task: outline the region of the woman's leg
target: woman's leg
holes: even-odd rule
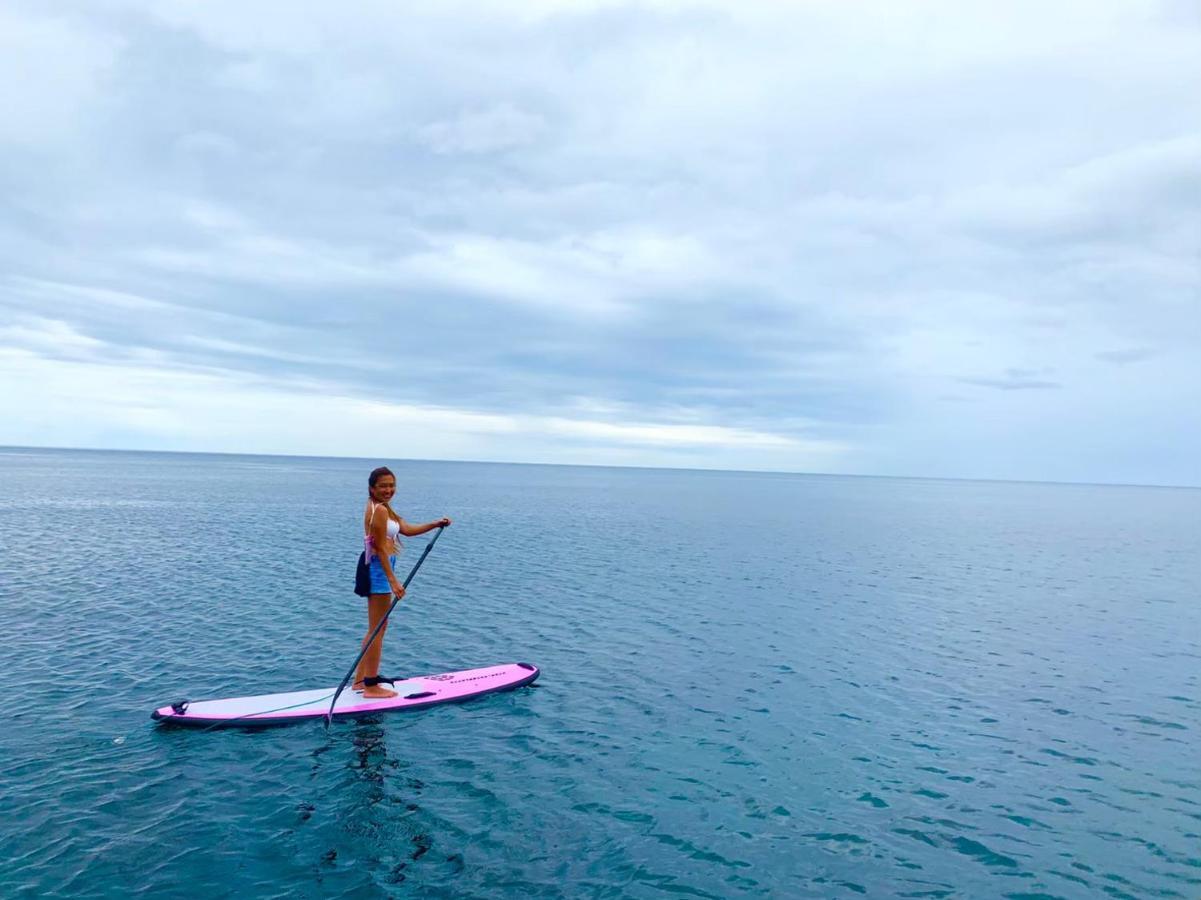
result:
[[[377,676],[382,652],[382,642],[387,629],[386,623],[380,630],[373,644],[362,657],[356,670],[355,681],[356,687],[361,687],[364,677],[371,676]],[[362,643],[366,647],[366,642],[387,611],[392,595],[384,594],[371,594],[368,601],[368,628]]]
[[[382,651],[382,644],[387,628],[385,623],[364,655],[356,669],[355,682],[356,687],[362,684],[364,678],[378,676]],[[364,646],[374,630],[384,618],[391,604],[392,594],[371,594],[368,600],[368,612],[369,616],[368,629],[363,641]],[[396,696],[396,692],[378,685],[364,687],[363,696],[367,698],[386,698]]]

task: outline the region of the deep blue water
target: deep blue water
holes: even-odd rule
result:
[[[466,703],[354,723],[204,733],[155,727],[148,713],[162,701],[333,686],[353,659],[364,625],[363,603],[350,592],[368,461],[0,449],[0,896],[498,897],[1199,897],[1201,884],[1201,490],[397,461],[399,511],[411,520],[454,516],[393,620],[384,654],[387,674],[418,674],[526,659],[544,669],[537,686]]]

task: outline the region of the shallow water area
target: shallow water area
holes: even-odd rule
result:
[[[337,683],[354,657],[366,621],[362,601],[351,593],[367,461],[0,448],[0,692],[10,725],[0,733],[0,896],[514,897],[853,897],[1195,897],[1201,894],[1201,603],[1201,490],[399,461],[397,509],[410,520],[454,517],[396,612],[385,639],[384,674],[406,676],[527,660],[543,670],[535,685],[469,702],[345,723],[209,732],[155,727],[148,714],[168,701],[320,688]],[[402,570],[419,556],[425,537],[406,540]]]

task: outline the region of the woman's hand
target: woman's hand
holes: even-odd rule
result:
[[[392,591],[397,600],[399,600],[403,598],[405,594],[405,588],[403,585],[399,585],[394,582],[392,584]]]
[[[451,523],[451,519],[448,517],[443,517],[434,523],[436,527],[448,527]]]

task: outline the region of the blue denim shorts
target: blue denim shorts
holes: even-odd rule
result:
[[[371,594],[392,594],[392,589],[384,571],[382,564],[378,555],[372,555],[369,564]],[[390,555],[389,562],[395,574],[396,555]]]

